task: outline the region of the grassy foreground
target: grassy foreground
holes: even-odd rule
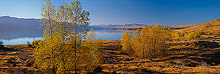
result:
[[[144,59],[140,58],[130,57],[126,54],[120,51],[121,47],[120,42],[119,40],[103,40],[103,44],[105,45],[101,48],[103,48],[104,58],[104,64],[100,64],[99,66],[102,73],[135,73],[219,73],[220,71],[220,48],[219,46],[220,40],[216,38],[212,38],[204,40],[178,41],[173,41],[169,42],[169,49],[165,50],[167,51],[167,56],[162,58],[148,59]],[[20,74],[24,74],[28,73],[33,74],[43,73],[36,68],[34,64],[33,48],[29,47],[25,44],[23,45],[7,45],[0,49],[0,74],[9,74],[13,73]],[[86,71],[82,72],[86,74]]]

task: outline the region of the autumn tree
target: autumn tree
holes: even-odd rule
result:
[[[103,63],[102,62],[102,58],[101,58],[102,56],[101,51],[102,43],[101,38],[96,39],[94,29],[93,31],[93,27],[89,32],[86,40],[85,41],[84,43],[83,41],[83,46],[86,47],[87,51],[88,54],[86,54],[88,59],[85,60],[86,64],[87,64],[86,67],[87,70],[94,70],[92,69],[96,68],[97,64]]]
[[[42,29],[40,28],[45,27],[44,34],[44,36],[51,36],[52,35],[52,31],[55,25],[55,20],[54,22],[55,14],[55,8],[51,3],[49,0],[45,0],[45,5],[43,5],[41,9],[42,13],[41,15],[42,17],[40,20],[41,24],[39,28]]]
[[[173,38],[173,39],[178,40],[179,40],[179,37],[180,35],[178,31],[173,31],[172,33],[171,31]]]
[[[85,60],[96,57],[97,56],[88,56],[84,54],[91,54],[95,53],[95,52],[94,48],[89,49],[87,49],[91,47],[84,47],[82,43],[86,38],[88,30],[87,31],[87,27],[90,23],[89,20],[89,12],[87,11],[82,10],[82,6],[80,2],[76,0],[73,2],[71,2],[71,6],[69,6],[65,3],[57,9],[56,10],[49,0],[46,0],[46,2],[44,6],[43,4],[42,11],[41,26],[38,28],[43,28],[44,30],[44,34],[42,39],[38,44],[34,54],[36,59],[35,61],[38,68],[42,70],[47,71],[51,73],[67,73],[72,70],[75,70],[75,73],[77,73],[77,70],[81,70],[83,68],[88,65],[91,65]],[[101,42],[100,38],[98,41],[95,41],[97,46],[96,47],[97,49],[100,48],[100,40]],[[86,42],[88,42],[89,38]],[[100,60],[95,60],[98,61]]]
[[[131,44],[132,50],[136,51],[134,53],[134,55],[139,57],[143,57],[144,53],[143,51],[144,51],[143,47],[144,49],[144,44],[142,44],[142,39],[141,41],[142,37],[141,39],[141,34],[138,33],[140,32],[139,29],[138,29],[132,33],[133,37],[131,40]]]
[[[54,60],[55,61],[54,57],[55,58],[54,50],[53,46],[51,42],[54,40],[52,40],[53,35],[53,31],[55,24],[54,20],[55,14],[55,9],[54,7],[49,0],[46,0],[44,5],[43,6],[41,10],[42,10],[42,15],[41,13],[42,18],[40,19],[41,25],[39,28],[44,28],[42,27],[46,28],[44,30],[43,40],[45,41],[41,41],[39,46],[37,47],[40,49],[36,50],[35,55],[35,60],[36,58],[35,63],[36,63],[38,68],[44,70],[42,69],[46,70],[44,69],[50,70],[48,69],[52,70],[53,73],[57,73],[55,71],[56,68]]]
[[[127,52],[126,50],[129,50],[129,52],[133,51],[135,51],[136,52],[132,54],[135,54],[137,56],[142,56],[143,58],[146,57],[151,58],[152,56],[152,58],[159,55],[163,55],[164,51],[166,48],[165,44],[166,44],[165,40],[169,40],[170,36],[170,32],[169,30],[165,30],[165,28],[161,27],[160,26],[156,24],[155,26],[151,27],[149,27],[143,26],[141,32],[140,32],[137,30],[133,32],[133,38],[130,37],[130,32],[125,32],[121,39],[122,51]]]
[[[165,48],[165,41],[168,40],[169,36],[167,33],[170,31],[168,31],[156,24],[155,26],[150,28],[150,30],[148,34],[150,34],[149,37],[149,41],[150,39],[149,44],[150,45],[149,48],[151,53],[151,57],[157,56],[158,55],[162,55]]]
[[[185,38],[188,39],[199,39],[201,36],[201,32],[193,31],[195,32],[190,32],[186,34],[185,33]]]
[[[121,47],[122,51],[122,52],[127,53],[130,55],[134,53],[132,53],[133,51],[131,45],[131,32],[128,31],[126,32],[122,35],[121,41],[122,49]]]
[[[83,38],[84,40],[88,30],[87,27],[90,23],[89,20],[90,20],[89,16],[89,12],[84,10],[82,10],[82,6],[80,2],[77,0],[73,1],[75,2],[71,2],[71,5],[69,11],[69,16],[70,16],[69,20],[70,18],[69,22],[71,25],[70,24],[71,28],[71,31],[73,31],[69,34],[72,36],[69,37],[75,41],[70,44],[75,44],[73,45],[74,47],[72,48],[76,49],[74,51],[75,58],[74,56],[75,62],[74,60],[75,64],[75,72],[78,72],[76,71],[77,65],[77,46],[81,44],[77,44],[80,43],[80,40],[81,42]]]

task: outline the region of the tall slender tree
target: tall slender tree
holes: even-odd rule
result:
[[[46,40],[44,41],[50,43],[50,40],[53,39],[53,32],[55,25],[54,16],[55,18],[55,8],[51,3],[49,0],[45,0],[45,5],[43,5],[41,9],[42,11],[42,15],[41,13],[42,18],[40,20],[41,24],[39,28],[45,27],[44,32],[43,38]],[[43,56],[49,56],[51,57],[46,57],[41,59],[41,57],[36,56],[37,58],[36,57],[37,61],[37,64],[39,64],[41,63],[41,61],[46,62],[48,62],[48,64],[44,66],[47,66],[51,68],[52,68],[52,69],[55,74],[55,68],[54,64],[53,66],[54,62],[53,63],[55,55],[54,53],[54,49],[50,47],[46,47],[42,46],[43,49],[40,51],[44,51],[48,53],[47,54],[43,54],[39,53],[37,54]],[[49,48],[51,49],[47,51],[44,50],[48,48]],[[44,60],[44,59],[48,59],[45,61]],[[41,64],[41,65],[45,65],[43,64]],[[42,42],[41,43],[42,45]]]
[[[131,46],[132,48],[135,52],[135,56],[136,56],[140,57],[144,55],[144,51],[142,50],[143,48],[143,44],[140,42],[142,42],[141,38],[141,34],[139,33],[139,29],[135,30],[137,31],[134,31],[132,35],[133,35],[133,38],[131,40]]]
[[[89,31],[87,39],[86,39],[84,43],[83,41],[83,45],[85,48],[86,46],[88,50],[88,54],[86,54],[88,58],[88,59],[85,60],[86,64],[87,62],[86,68],[87,66],[87,70],[93,70],[97,65],[95,64],[99,64],[102,63],[102,58],[101,60],[102,56],[101,52],[102,42],[100,38],[98,39],[96,39],[94,30],[93,29],[93,28]]]
[[[73,68],[75,71],[75,73],[87,63],[83,61],[85,60],[83,59],[87,59],[85,55],[83,55],[87,53],[89,54],[91,53],[86,50],[87,49],[82,47],[82,43],[85,38],[86,38],[88,30],[87,31],[87,27],[90,23],[89,20],[89,12],[87,11],[82,10],[82,8],[81,3],[77,0],[71,2],[71,6],[69,6],[65,3],[56,10],[49,0],[46,0],[45,3],[42,8],[42,17],[40,21],[42,23],[39,28],[43,28],[44,30],[44,34],[42,39],[37,46],[37,48],[34,53],[35,57],[35,61],[38,68],[45,71],[49,71],[51,73],[67,73],[67,72],[72,70]],[[91,58],[90,56],[88,59]]]
[[[74,40],[73,45],[74,43],[74,50],[75,48],[74,52],[75,58],[74,56],[75,60],[75,73],[77,73],[77,61],[76,63],[77,59],[77,46],[78,44],[76,43],[80,43],[78,42],[83,40],[81,39],[85,39],[85,37],[88,31],[87,27],[90,23],[89,12],[84,10],[82,10],[82,6],[80,2],[77,0],[73,1],[75,2],[71,2],[71,4],[69,14],[70,18],[69,23],[70,23],[69,27],[73,28],[71,29],[72,31],[70,35],[71,35],[70,37]]]
[[[132,32],[128,31],[126,32],[122,35],[121,42],[122,47],[121,50],[122,48],[122,52],[127,53],[130,55],[133,55],[133,51],[131,45],[131,33]]]

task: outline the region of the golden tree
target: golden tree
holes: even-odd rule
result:
[[[87,48],[88,52],[86,53],[89,53],[85,55],[87,55],[87,59],[85,60],[86,64],[87,70],[93,70],[97,65],[98,64],[102,63],[102,58],[101,60],[102,55],[101,52],[102,42],[100,37],[98,40],[96,40],[95,33],[93,29],[93,27],[89,32],[87,39],[86,39],[84,43],[83,41],[83,46]]]
[[[152,57],[156,55],[155,54],[161,53],[163,50],[161,50],[163,46],[164,42],[164,38],[165,38],[163,30],[161,29],[159,25],[156,24],[153,28],[152,26],[150,32],[149,30],[150,34],[149,32],[150,36],[149,34],[150,44],[150,48],[152,56]]]
[[[179,40],[179,37],[180,35],[178,31],[174,31],[173,30],[172,35],[175,40]]]
[[[77,43],[81,43],[79,42],[82,41],[83,38],[84,40],[88,30],[87,27],[90,23],[89,20],[90,20],[89,16],[89,12],[84,10],[82,10],[82,6],[80,2],[77,0],[73,1],[75,2],[71,2],[71,5],[69,11],[70,20],[69,21],[71,29],[72,32],[70,34],[71,36],[69,37],[75,41],[71,43],[75,45],[74,46],[73,48],[75,49],[74,51],[75,59],[74,63],[75,61],[75,72],[78,72],[76,71],[77,65],[77,54],[79,50],[77,50],[78,45],[81,45]]]
[[[134,54],[132,53],[133,51],[131,45],[131,39],[130,35],[131,37],[131,32],[128,31],[126,32],[122,35],[121,41],[122,49],[121,47],[122,51],[122,52],[127,53],[130,55]]]
[[[193,31],[195,32],[190,32],[187,34],[185,34],[185,38],[188,39],[199,39],[201,36],[201,32]]]
[[[139,33],[139,29],[135,30],[137,31],[134,31],[132,35],[133,35],[133,38],[131,40],[131,46],[134,51],[135,51],[134,54],[134,55],[139,57],[143,56],[144,52],[143,53],[143,48],[144,48],[142,43],[141,36]]]
[[[42,39],[38,44],[34,54],[36,59],[35,61],[38,68],[42,70],[47,71],[51,73],[68,73],[68,71],[75,70],[75,73],[77,73],[77,70],[80,70],[89,63],[84,61],[94,57],[89,57],[84,54],[88,54],[92,53],[87,48],[82,46],[82,42],[86,37],[88,31],[87,28],[90,22],[89,21],[89,12],[87,11],[82,10],[82,8],[81,3],[77,0],[73,2],[71,2],[71,6],[69,6],[65,3],[56,10],[49,0],[46,0],[45,6],[44,4],[42,8],[42,12],[41,24],[40,28],[44,28],[44,34]],[[95,44],[98,45],[98,44],[99,43]],[[99,47],[101,46],[96,46]]]
[[[56,10],[55,12],[55,7],[53,6],[49,0],[45,0],[45,5],[43,5],[41,9],[42,13],[41,15],[42,17],[40,20],[41,24],[39,28],[45,27],[44,34],[44,36],[51,36],[52,34],[53,29],[55,25],[55,21],[54,21]]]
[[[43,6],[41,10],[42,10],[42,15],[41,13],[42,18],[40,19],[41,23],[41,26],[39,28],[45,27],[44,32],[44,36],[43,34],[44,43],[43,41],[39,42],[39,46],[38,47],[36,47],[40,49],[36,51],[35,54],[36,63],[38,68],[43,69],[47,69],[47,70],[51,69],[53,73],[57,73],[55,71],[56,68],[54,60],[55,61],[54,57],[55,59],[55,55],[54,51],[55,52],[53,47],[51,47],[52,45],[51,43],[53,35],[53,32],[55,24],[54,19],[55,15],[55,11],[54,7],[49,0],[46,0],[44,5]],[[49,45],[50,43],[51,45]],[[54,39],[55,41],[55,38]]]
[[[160,26],[156,24],[155,26],[151,27],[147,27],[143,26],[140,34],[137,29],[134,33],[133,31],[133,38],[130,37],[130,32],[125,32],[121,39],[122,51],[127,52],[132,52],[132,54],[134,54],[133,51],[135,51],[135,55],[138,56],[147,57],[151,58],[149,57],[154,57],[159,55],[163,55],[164,49],[166,48],[165,43],[167,42],[164,42],[170,38],[170,32],[169,30],[165,30],[165,28],[161,27]]]
[[[145,56],[149,56],[150,54],[150,47],[152,43],[151,44],[150,39],[151,41],[150,36],[153,34],[150,27],[143,26],[142,30],[141,31],[141,38],[140,36],[141,40],[140,43],[142,47],[141,51],[142,49],[141,53],[142,51],[142,56],[144,59]]]

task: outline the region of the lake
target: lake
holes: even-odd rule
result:
[[[42,32],[36,32],[38,31],[32,32],[34,31],[30,32],[31,31],[27,32],[24,32],[26,33],[17,31],[15,32],[9,32],[5,33],[4,31],[4,33],[0,33],[0,40],[2,40],[4,42],[3,45],[10,45],[23,44],[27,44],[27,41],[32,42],[35,38],[35,40],[40,39],[42,39]],[[103,29],[100,30],[94,30],[96,35],[96,38],[101,38],[103,40],[120,40],[121,37],[124,32],[124,31],[109,30]]]

